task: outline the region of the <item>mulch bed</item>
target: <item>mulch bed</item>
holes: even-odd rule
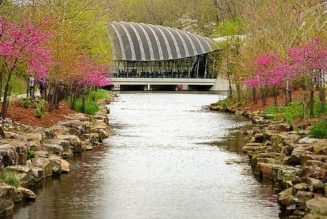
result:
[[[8,109],[8,113],[7,117],[11,118],[14,121],[19,122],[23,124],[34,126],[47,127],[54,125],[60,121],[63,121],[67,115],[77,113],[76,111],[70,109],[69,105],[65,102],[61,102],[58,110],[54,110],[51,112],[45,112],[41,119],[36,117],[35,109],[33,108],[26,108],[22,107],[19,103],[13,103]]]

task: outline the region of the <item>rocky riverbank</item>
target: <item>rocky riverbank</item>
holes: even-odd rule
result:
[[[248,143],[243,146],[243,152],[247,154],[249,158],[249,162],[255,175],[262,178],[271,179],[273,182],[274,188],[278,192],[278,202],[280,206],[281,212],[289,218],[303,218],[310,219],[317,218],[322,219],[327,218],[327,139],[319,139],[311,138],[309,132],[310,127],[304,130],[295,131],[292,126],[282,121],[276,121],[270,116],[262,116],[261,111],[253,111],[228,107],[223,107],[213,104],[209,107],[213,111],[225,112],[244,116],[252,121],[254,125],[252,129],[244,131],[248,138]]]
[[[115,94],[110,93],[107,100],[100,102],[100,109],[95,115],[91,116],[79,113],[75,114],[67,115],[65,120],[55,125],[48,128],[37,127],[21,124],[7,120],[3,121],[3,126],[5,138],[0,139],[0,167],[2,170],[0,188],[0,217],[11,213],[15,203],[32,200],[37,198],[33,191],[29,189],[47,177],[68,173],[70,169],[69,159],[76,154],[91,150],[100,145],[105,138],[109,137],[111,130],[109,124],[108,115],[109,111],[106,106],[114,99]]]

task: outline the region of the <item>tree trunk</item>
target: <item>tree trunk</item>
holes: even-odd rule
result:
[[[274,102],[274,106],[275,106],[279,105],[277,104],[278,94],[277,88],[274,88],[273,90]]]
[[[232,99],[233,97],[232,85],[231,78],[230,74],[228,74],[228,78],[229,88],[229,98]]]
[[[285,106],[288,106],[289,102],[289,81],[290,80],[286,79],[285,94]]]
[[[252,96],[254,104],[257,104],[257,95],[256,88],[252,88]]]
[[[86,110],[85,107],[86,109],[85,104],[85,94],[83,91],[82,100],[82,112],[85,113],[86,111]]]
[[[321,111],[322,114],[325,114],[326,100],[326,93],[324,79],[324,75],[321,73],[320,81],[319,92],[320,101]]]
[[[237,96],[238,102],[241,102],[241,96],[242,98],[241,91],[241,85],[242,84],[238,83],[236,85],[237,92]]]
[[[3,100],[2,107],[2,113],[1,117],[4,119],[6,116],[8,96],[9,88],[9,84],[11,79],[12,73],[13,72],[9,72],[8,77],[6,81],[6,83],[5,87]]]
[[[314,88],[313,86],[310,90],[310,104],[309,102],[310,110],[310,117],[313,117],[314,115]]]

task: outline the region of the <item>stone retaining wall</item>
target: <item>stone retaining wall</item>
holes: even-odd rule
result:
[[[271,179],[276,190],[282,191],[278,195],[278,201],[281,211],[290,218],[304,218],[308,219],[319,218],[327,218],[327,139],[319,139],[311,138],[309,134],[309,129],[306,130],[294,131],[292,126],[284,122],[275,121],[269,116],[262,116],[260,111],[248,111],[226,107],[222,107],[212,104],[210,110],[235,114],[244,116],[252,121],[254,125],[252,129],[244,131],[248,138],[248,143],[244,145],[243,152],[248,155],[250,164],[256,176],[263,178]]]
[[[20,183],[20,187],[17,188],[0,182],[0,217],[6,214],[10,214],[14,204],[26,200],[34,200],[38,197],[31,190],[27,189],[47,177],[60,174],[69,173],[70,169],[69,158],[73,157],[75,153],[81,153],[84,151],[93,150],[94,147],[101,145],[104,139],[109,137],[111,131],[108,118],[109,110],[106,106],[114,99],[115,94],[110,93],[108,100],[100,102],[100,109],[94,116],[90,116],[79,113],[67,116],[65,121],[59,122],[58,124],[48,128],[34,127],[16,123],[7,119],[4,123],[5,139],[0,139],[0,167],[3,171],[16,177]]]

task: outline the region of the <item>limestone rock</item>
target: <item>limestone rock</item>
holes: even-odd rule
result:
[[[32,160],[32,164],[35,168],[36,167],[43,169],[43,172],[45,177],[53,175],[52,174],[52,166],[48,158],[38,157],[37,158],[33,158]]]
[[[297,192],[295,197],[297,202],[304,203],[309,200],[313,197],[313,193],[309,191],[299,191]]]
[[[312,138],[308,137],[305,137],[299,140],[300,145],[301,144],[311,144],[315,143],[319,141],[319,139]]]
[[[10,186],[10,185],[4,183],[0,183],[0,199],[11,199],[13,196],[15,188],[14,186]]]
[[[61,173],[69,173],[70,171],[70,166],[69,162],[65,160],[61,160]]]
[[[30,167],[19,165],[15,165],[17,166],[9,166],[4,169],[7,171],[9,171],[14,173],[17,174],[18,177],[20,181],[21,185],[27,186],[31,186],[35,184],[37,181],[37,179],[34,173]]]
[[[320,215],[325,216],[327,216],[327,198],[320,197],[316,197],[316,198],[310,200],[306,202],[306,205],[308,209],[309,209],[311,213]]]
[[[1,168],[12,165],[16,165],[18,161],[18,156],[15,149],[12,145],[6,144],[2,144],[4,145],[0,145],[0,168]]]
[[[21,187],[17,187],[19,188],[15,189],[15,193],[20,194],[21,194],[24,199],[29,200],[35,200],[36,198],[36,194],[32,191],[28,189]]]
[[[304,183],[300,183],[293,186],[293,193],[295,194],[299,191],[310,191],[309,186],[308,184]]]
[[[35,151],[36,158],[37,157],[48,158],[49,157],[49,153],[46,151]]]
[[[56,174],[57,175],[61,173],[61,158],[59,157],[54,157],[52,156],[48,159],[50,160],[50,164],[52,172],[52,174]]]
[[[293,192],[292,188],[289,188],[283,191],[278,194],[278,203],[284,207],[288,207],[295,204],[294,195],[293,197]]]
[[[60,139],[69,141],[70,144],[72,148],[73,152],[78,153],[82,152],[81,142],[79,138],[77,136],[73,135],[58,135],[57,138]]]
[[[322,192],[324,189],[324,185],[322,181],[317,179],[308,177],[309,178],[305,178],[304,182],[305,181],[309,186],[311,190],[311,191],[316,192]]]
[[[64,150],[63,147],[57,144],[44,144],[44,148],[48,151],[49,154],[53,154],[60,155],[62,154]]]
[[[24,141],[13,139],[7,139],[2,141],[3,143],[11,145],[14,147],[17,154],[17,163],[20,165],[25,165],[26,163],[27,158],[27,154],[28,148],[29,150],[28,143],[25,141]]]
[[[40,142],[42,143],[44,139],[43,135],[40,133],[29,133],[25,135],[27,140],[30,141],[35,141]]]

